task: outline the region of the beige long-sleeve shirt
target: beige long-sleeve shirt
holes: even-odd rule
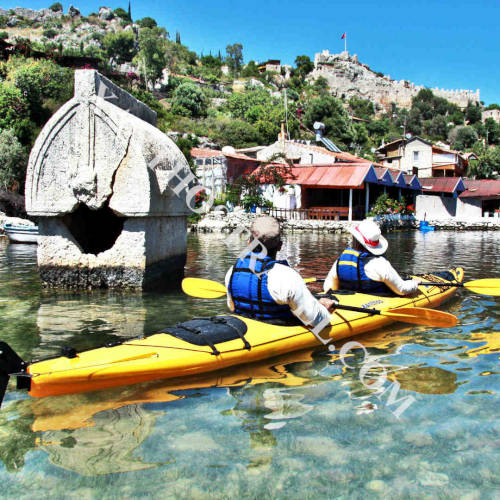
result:
[[[272,298],[280,305],[287,304],[290,308],[292,313],[305,325],[312,327],[329,322],[330,314],[326,308],[316,300],[309,290],[298,272],[287,266],[280,264],[275,264],[268,272],[268,279],[267,283],[269,292]],[[234,305],[228,289],[227,298],[227,303],[230,310],[234,312]],[[225,279],[225,284],[228,288],[232,271],[232,267],[227,273]]]

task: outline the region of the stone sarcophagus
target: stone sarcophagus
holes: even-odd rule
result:
[[[55,113],[40,133],[30,154],[26,183],[26,208],[29,215],[38,217],[39,223],[38,267],[44,285],[71,288],[142,288],[168,282],[175,283],[182,275],[186,257],[187,217],[189,211],[183,191],[179,186],[179,179],[189,174],[189,165],[177,146],[156,127],[156,113],[94,70],[76,70],[75,75],[75,96]]]

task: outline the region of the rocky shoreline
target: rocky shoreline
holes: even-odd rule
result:
[[[207,214],[198,222],[189,225],[189,232],[208,233],[230,233],[249,228],[252,222],[258,215],[236,210],[227,214],[222,210],[216,210]],[[282,221],[282,227],[285,232],[311,232],[334,233],[348,233],[348,228],[352,226],[357,222],[320,220],[291,220]],[[456,219],[440,220],[428,220],[429,226],[434,226],[435,230],[466,231],[500,230],[500,218],[482,218],[473,220],[460,220]],[[405,220],[396,220],[392,218],[386,218],[379,221],[384,231],[419,229],[419,220],[412,218]]]

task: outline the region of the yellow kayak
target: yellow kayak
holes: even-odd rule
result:
[[[107,346],[77,353],[68,348],[60,357],[29,363],[23,362],[6,343],[0,343],[1,376],[14,375],[18,376],[18,387],[29,389],[29,394],[35,397],[93,391],[123,385],[128,385],[151,380],[184,377],[212,372],[233,366],[253,362],[322,344],[312,332],[302,325],[284,326],[270,324],[234,315],[222,315],[207,319],[196,319],[145,337],[125,341],[117,345]],[[417,307],[433,308],[439,306],[456,292],[456,287],[439,286],[439,283],[462,282],[464,275],[463,269],[457,268],[438,275],[426,275],[426,279],[438,283],[434,286],[420,286],[419,293],[409,297],[384,297],[360,293],[340,294],[334,292],[341,305],[369,308],[386,309]],[[321,333],[324,343],[329,340],[333,344],[338,340],[374,330],[393,322],[390,317],[337,309],[331,315],[330,326]]]

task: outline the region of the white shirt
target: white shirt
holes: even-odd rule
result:
[[[314,327],[322,323],[329,323],[330,313],[326,308],[316,300],[305,284],[299,273],[287,266],[280,264],[276,264],[268,272],[268,279],[267,283],[269,293],[274,301],[281,305],[287,304],[290,308],[292,313],[303,323],[308,326]],[[230,310],[234,312],[234,304],[228,289],[227,296],[227,303]],[[230,268],[225,277],[225,285],[228,288],[233,268]]]
[[[382,256],[371,258],[367,263],[364,268],[367,276],[372,280],[385,283],[393,292],[399,295],[406,295],[417,292],[419,283],[416,279],[407,280],[403,280],[392,266],[389,261]],[[324,282],[323,288],[326,293],[329,289],[336,290],[340,288],[340,283],[337,274],[337,261],[335,261]]]

